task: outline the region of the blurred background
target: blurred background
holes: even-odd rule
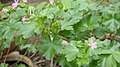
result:
[[[29,3],[33,5],[36,5],[42,2],[47,1],[49,0],[28,0],[28,4]],[[15,1],[13,0],[0,0],[1,3],[6,5],[10,5]]]

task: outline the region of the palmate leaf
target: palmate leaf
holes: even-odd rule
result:
[[[106,56],[108,55],[103,55],[105,56],[101,56],[101,58],[98,62],[98,67],[118,67],[116,62],[112,55]]]
[[[88,25],[88,30],[92,30],[98,27],[99,27],[99,25],[98,20],[99,22],[101,17],[98,15],[89,15],[86,19],[86,21]]]
[[[73,0],[61,0],[62,3],[64,7],[63,9],[68,9],[72,7]]]
[[[115,60],[111,54],[108,58],[107,56],[106,63],[105,67],[117,67],[117,64]]]
[[[86,23],[84,19],[78,23],[74,25],[74,30],[77,32],[83,32],[87,30],[88,28],[87,21]]]
[[[69,45],[64,48],[66,49],[63,49],[62,54],[65,54],[65,56],[67,60],[68,61],[72,61],[73,60],[80,55],[79,53],[79,49],[74,45]]]
[[[10,18],[20,19],[21,17],[26,15],[26,13],[24,8],[20,8],[20,7],[16,9],[16,12],[13,12],[10,16],[12,17]],[[21,12],[22,12],[22,13],[21,14]]]
[[[56,52],[54,48],[53,47],[54,44],[53,44],[49,42],[45,44],[43,44],[37,49],[41,50],[39,51],[43,53],[43,57],[44,55],[47,60],[51,60],[51,59],[55,54]]]
[[[47,60],[51,60],[51,59],[55,54],[56,52],[52,46],[52,43],[51,45],[46,51],[43,56],[45,56]]]
[[[15,36],[14,35],[15,30],[11,29],[7,29],[9,30],[6,30],[3,36],[3,38],[5,38],[11,40],[13,40],[11,39]]]
[[[86,54],[81,58],[77,58],[76,60],[79,67],[80,67],[85,64],[88,64],[88,54]]]
[[[57,24],[58,22],[61,26],[61,30],[74,30],[73,27],[73,25],[79,22],[80,20],[81,19],[82,19],[83,12],[79,12],[78,10],[70,10],[68,11],[61,11],[58,16],[62,18],[64,18],[64,20],[57,20]]]
[[[60,53],[60,52],[62,49],[63,48],[62,45],[57,44],[53,43],[50,39],[50,38],[49,34],[48,36],[45,36],[44,39],[43,37],[41,41],[42,43],[39,47],[38,49],[41,50],[39,51],[43,53],[43,57],[44,55],[47,60],[51,60],[51,58],[53,58],[56,53]]]
[[[74,25],[75,30],[78,31],[84,32],[84,31],[88,30],[92,30],[98,27],[99,27],[99,25],[98,21],[100,21],[100,16],[98,15],[88,15],[88,16],[84,18],[78,23]]]
[[[119,28],[120,24],[118,20],[117,22],[117,20],[113,18],[109,20],[104,22],[104,26],[105,24],[111,32],[117,31],[116,30]]]
[[[116,62],[112,55],[107,55],[109,56],[105,55],[103,56],[102,56],[100,60],[98,62],[98,67],[118,67]]]
[[[119,36],[120,36],[120,27],[117,31],[116,35]]]
[[[112,54],[115,60],[119,63],[120,63],[120,52],[113,52]]]
[[[76,61],[68,62],[64,56],[65,55],[59,55],[61,56],[57,57],[57,62],[59,62],[59,65],[62,67],[78,67],[78,64],[77,66]]]
[[[63,16],[63,17],[66,19],[62,21],[58,21],[61,25],[61,30],[74,30],[73,27],[73,25],[79,22],[80,20],[81,18],[82,20],[82,13],[78,12],[74,13],[72,13],[76,11],[72,11],[69,13],[70,12],[65,12]],[[79,15],[80,16],[75,16],[75,15]]]
[[[93,34],[97,35],[95,36],[99,38],[103,36],[107,30],[105,27],[102,27],[101,26],[97,27],[94,31],[93,29]]]
[[[73,22],[67,21],[65,21],[61,22],[61,30],[74,30],[72,25],[75,25],[73,24],[78,23],[76,22],[80,20],[75,19],[77,20]]]
[[[41,3],[36,6],[36,10],[40,11],[41,10],[47,5],[47,2],[43,2]]]
[[[32,22],[28,24],[26,24],[21,26],[19,30],[17,32],[18,35],[23,35],[23,38],[27,38],[33,35],[34,33],[34,29],[36,25],[37,24]]]
[[[40,46],[40,50],[43,54],[43,57],[44,55],[47,60],[51,60],[51,58],[53,58],[55,54],[60,52],[62,49],[62,47],[58,45],[56,45],[52,43],[47,43],[49,44],[44,44]]]

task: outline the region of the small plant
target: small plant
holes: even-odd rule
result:
[[[0,45],[1,45],[0,49],[3,50],[10,47],[10,43],[15,40],[15,44],[19,46],[21,50],[26,49],[30,52],[33,52],[38,51],[42,53],[44,57],[48,60],[52,60],[56,55],[57,57],[56,62],[62,67],[114,67],[119,67],[120,65],[120,36],[120,15],[119,17],[120,11],[120,2],[117,0],[114,1],[110,0],[106,1],[86,0],[49,0],[49,2],[43,2],[40,4],[36,6],[32,6],[23,1],[18,2],[17,0],[12,6],[5,7],[8,11],[6,12],[1,16],[2,18],[0,22]],[[38,36],[37,41],[31,40],[29,39],[34,36]]]

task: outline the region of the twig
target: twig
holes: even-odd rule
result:
[[[2,58],[3,54],[3,52],[1,52],[0,55],[0,60]]]
[[[53,57],[51,58],[50,67],[53,67]]]
[[[35,64],[39,64],[43,62],[45,62],[45,60],[40,60],[36,62],[35,63]]]
[[[57,64],[55,61],[54,66],[55,67],[56,67],[56,63]]]
[[[30,58],[34,57],[37,53],[36,51],[35,53],[30,56]]]
[[[39,57],[36,57],[32,60],[35,61],[36,61],[41,57],[37,56]]]
[[[7,51],[7,55],[9,54],[11,46]],[[7,56],[6,56],[4,60],[4,64],[6,62],[7,58]]]
[[[18,63],[22,60],[22,57],[20,57],[20,59],[15,63],[9,66],[10,67],[14,67],[12,66]]]

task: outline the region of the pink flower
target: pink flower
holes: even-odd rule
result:
[[[26,16],[23,16],[22,18],[22,22],[25,22],[26,18]]]
[[[29,1],[25,0],[21,0],[26,3]]]
[[[12,4],[12,7],[15,8],[18,6],[18,0],[14,0],[15,3]]]
[[[93,49],[97,48],[97,44],[96,46],[97,42],[94,42],[92,39],[88,45],[91,46],[92,50]]]
[[[16,8],[18,5],[18,3],[13,3],[12,6],[14,8]]]
[[[50,4],[53,4],[54,2],[54,0],[49,0]]]
[[[68,44],[68,42],[64,40],[63,39],[62,44],[63,46],[67,46]]]

